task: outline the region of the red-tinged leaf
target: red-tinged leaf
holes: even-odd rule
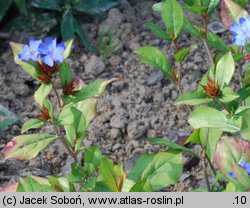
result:
[[[73,81],[74,87],[76,90],[81,90],[85,85],[86,87],[86,85],[82,79],[78,78]]]
[[[24,135],[16,137],[9,142],[4,149],[4,160],[11,158],[13,158],[21,160],[29,160],[35,157],[39,152],[43,150],[51,143],[58,138],[57,137],[57,136],[46,134],[33,134],[29,135]]]
[[[217,148],[214,155],[214,161],[217,166],[222,173],[232,182],[238,187],[248,189],[250,188],[250,177],[244,169],[239,166],[240,161],[241,162],[250,163],[250,143],[247,141],[242,139],[238,139],[224,136],[219,142],[217,145]],[[234,180],[230,175],[229,177],[229,172],[232,172],[237,178],[237,180]]]
[[[231,168],[232,163],[237,163],[241,161],[248,162],[250,162],[250,143],[247,141],[242,139],[238,139],[224,136],[219,142],[217,146],[216,151],[214,155],[214,160],[219,169],[223,172],[228,172],[232,169]]]
[[[0,192],[16,192],[18,183],[13,183],[15,184],[12,184],[2,188],[0,188]]]
[[[242,8],[237,4],[234,1],[230,0],[222,0],[221,3],[221,16],[223,24],[229,29],[230,28],[232,23],[234,22],[239,23],[239,18],[242,17],[248,17],[249,15],[247,11]]]

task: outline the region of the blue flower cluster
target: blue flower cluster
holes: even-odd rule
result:
[[[65,52],[66,47],[64,43],[57,44],[57,40],[55,37],[54,39],[46,38],[44,43],[43,44],[41,40],[30,39],[29,41],[29,45],[24,45],[22,49],[22,53],[18,55],[19,59],[26,61],[30,61],[30,60],[34,61],[38,61],[38,59],[41,55],[41,59],[43,63],[51,67],[54,65],[54,62],[58,63],[62,63],[64,58],[63,55],[64,50]]]
[[[250,177],[250,163],[248,163],[241,161],[239,164],[247,173]],[[236,180],[237,180],[237,178],[233,172],[228,172],[229,176]]]
[[[232,42],[237,45],[240,46],[245,46],[246,42],[249,41],[250,41],[250,17],[244,18],[243,17],[239,19],[239,24],[235,23],[232,24],[230,30],[233,35],[235,35],[236,36],[232,38]]]

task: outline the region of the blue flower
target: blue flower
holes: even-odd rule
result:
[[[238,163],[240,167],[242,167],[248,174],[249,176],[250,174],[250,163],[247,163],[242,161]],[[237,180],[237,178],[233,172],[228,172],[229,176],[236,180]]]
[[[242,162],[240,162],[239,164],[244,170],[245,168],[245,170],[248,174],[249,176],[250,174],[250,163]]]
[[[237,180],[237,178],[233,172],[228,172],[229,176],[236,180]]]
[[[45,44],[40,44],[38,50],[40,53],[44,55],[42,58],[42,62],[46,64],[51,67],[54,65],[54,62],[61,63],[62,63],[64,58],[63,53],[64,52],[66,48],[64,43],[61,43],[57,45],[57,40],[55,37],[53,40],[49,38],[46,38],[45,40]]]
[[[40,54],[38,50],[39,45],[43,42],[40,40],[36,40],[32,38],[29,41],[29,45],[24,45],[22,48],[22,53],[20,54],[18,54],[19,59],[26,61],[32,60],[33,61],[37,61]]]
[[[239,24],[235,23],[232,24],[230,29],[231,33],[235,35],[236,36],[232,38],[232,42],[237,45],[240,46],[245,46],[246,42],[250,40],[250,17],[246,17],[248,18],[240,18],[239,20]]]

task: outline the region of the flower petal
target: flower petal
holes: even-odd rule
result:
[[[52,44],[51,44],[53,51],[56,50],[57,42],[57,38],[55,38],[52,40]]]
[[[52,39],[51,38],[47,38],[46,37],[45,42],[47,46],[52,44]]]
[[[49,54],[49,51],[46,45],[42,44],[40,44],[38,48],[38,50],[41,54],[45,55]]]
[[[232,34],[237,35],[235,34],[239,35],[244,34],[243,30],[242,30],[241,26],[235,23],[234,22],[231,26],[230,31]]]
[[[38,60],[38,57],[40,53],[38,51],[34,51],[36,52],[32,52],[30,55],[30,58],[31,60],[36,61]]]
[[[234,38],[233,38],[232,42],[237,45],[240,46],[245,46],[246,38],[244,35],[238,35]]]
[[[23,54],[18,54],[18,57],[20,60],[29,61],[30,57],[28,53],[21,53]]]
[[[250,174],[250,163],[248,163],[241,161],[239,164],[241,167],[245,169],[249,176]]]
[[[41,40],[36,40],[32,38],[32,39],[29,40],[29,44],[31,52],[32,51],[37,51],[39,46],[42,42]]]
[[[239,20],[240,25],[244,24],[246,20],[245,18],[241,17]]]
[[[228,172],[229,176],[236,180],[237,180],[237,178],[233,172]]]
[[[62,54],[56,54],[54,57],[54,61],[59,62],[57,63],[62,63],[64,58]]]
[[[61,43],[57,45],[56,49],[56,53],[63,53],[65,51],[66,47],[64,43]]]
[[[52,60],[51,56],[47,55],[48,56],[44,56],[42,59],[42,62],[46,64],[51,67],[53,66],[53,58]]]

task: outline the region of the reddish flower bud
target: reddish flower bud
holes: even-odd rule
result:
[[[38,119],[45,122],[46,121],[47,121],[51,118],[49,112],[50,111],[46,108],[43,108],[38,116]]]
[[[43,83],[45,83],[45,84],[50,82],[51,78],[51,77],[45,74],[44,75],[40,75],[36,77]]]
[[[75,86],[73,81],[69,82],[71,83],[65,83],[63,87],[63,91],[64,95],[73,95],[79,91],[77,90],[75,90]]]
[[[217,82],[213,81],[209,76],[208,79],[207,85],[201,85],[204,90],[206,91],[206,95],[208,98],[219,97],[220,97],[222,93],[218,85],[218,80]]]

